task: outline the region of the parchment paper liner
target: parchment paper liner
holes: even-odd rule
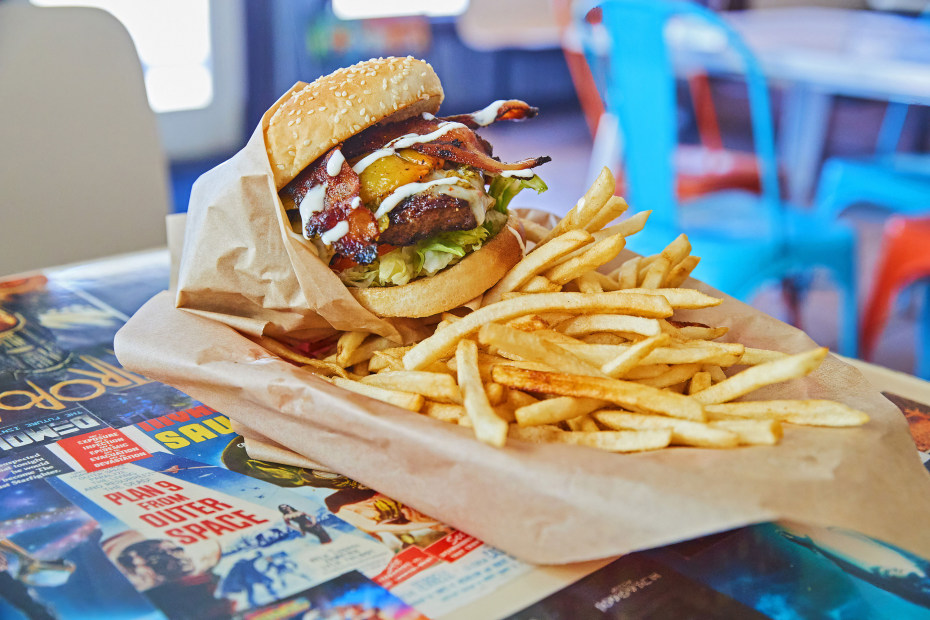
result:
[[[406,411],[340,389],[268,353],[240,333],[313,337],[337,329],[363,329],[408,341],[420,328],[415,321],[383,321],[364,310],[325,266],[312,259],[306,245],[288,227],[271,178],[260,125],[242,152],[197,180],[192,194],[177,294],[164,292],[149,301],[116,335],[116,354],[125,367],[177,388],[230,416],[263,450],[262,455],[289,459],[288,450],[338,471],[525,560],[536,563],[563,563],[609,557],[754,523],[782,519],[853,529],[930,558],[930,476],[919,460],[904,417],[854,369],[831,357],[810,377],[759,391],[752,398],[832,398],[869,412],[873,420],[860,430],[788,427],[780,446],[716,450],[677,448],[643,454],[617,455],[572,446],[534,445],[512,440],[501,450],[476,442],[470,430]],[[803,333],[728,297],[721,307],[695,312],[693,319],[732,328],[727,338],[752,346],[794,352],[815,346]]]

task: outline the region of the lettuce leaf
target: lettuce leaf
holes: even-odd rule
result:
[[[499,175],[494,177],[491,182],[488,189],[488,194],[495,199],[494,209],[502,213],[507,213],[508,206],[512,199],[524,189],[532,189],[539,193],[545,192],[548,188],[544,181],[537,174],[528,178],[513,176],[503,176]]]
[[[488,238],[492,237],[502,229],[507,220],[506,216],[495,211],[489,211],[483,224],[473,229],[462,231],[447,231],[421,241],[414,245],[397,248],[381,256],[369,265],[361,265],[344,270],[339,275],[346,284],[357,287],[402,285],[418,277],[431,275],[455,263],[469,253],[478,250]]]

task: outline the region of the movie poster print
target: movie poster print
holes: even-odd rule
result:
[[[319,502],[208,464],[160,453],[143,460],[94,472],[76,472],[58,477],[52,484],[99,522],[102,532],[100,543],[103,552],[128,580],[170,618],[223,618],[265,605],[328,581],[354,569],[373,576],[386,563],[391,552],[332,515]]]
[[[851,531],[792,523],[770,523],[740,529],[649,551],[642,554],[773,618],[807,618],[822,617],[888,619],[930,619],[930,563],[907,552]]]
[[[139,594],[107,558],[101,547],[101,529],[99,523],[86,512],[56,492],[40,472],[49,473],[48,466],[63,468],[53,455],[41,449],[32,456],[22,455],[0,462],[0,470],[14,473],[5,479],[10,484],[3,489],[3,500],[0,504],[0,617],[7,619],[56,619],[95,620],[102,617],[131,620],[163,617],[146,598]],[[36,468],[37,459],[46,465]]]
[[[238,620],[258,620],[266,618],[277,620],[302,620],[309,618],[324,620],[429,620],[424,615],[379,585],[357,572],[353,571],[302,592],[261,608],[238,614]]]

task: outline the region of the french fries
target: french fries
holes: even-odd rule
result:
[[[785,426],[855,427],[869,422],[866,413],[829,400],[741,400],[764,386],[803,377],[817,368],[828,352],[823,347],[792,354],[719,341],[727,334],[727,327],[681,322],[674,317],[678,310],[699,310],[720,304],[723,300],[683,285],[699,262],[683,234],[656,255],[634,257],[607,268],[626,246],[626,238],[642,230],[650,212],[639,212],[611,225],[628,207],[614,195],[615,180],[606,167],[582,199],[551,231],[528,220],[523,222],[531,249],[482,299],[478,308],[449,311],[436,318],[431,336],[406,346],[363,332],[344,332],[338,339],[333,356],[320,360],[301,355],[277,340],[261,337],[256,343],[339,386],[444,422],[469,427],[479,441],[501,448],[509,441],[563,443],[625,453],[683,446],[693,448],[736,449],[740,446],[774,446],[782,439]]]

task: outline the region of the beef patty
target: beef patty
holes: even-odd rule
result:
[[[398,246],[412,245],[419,241],[444,231],[470,230],[478,225],[471,207],[466,200],[440,193],[429,192],[415,195],[405,200],[388,214],[390,224],[387,229],[380,233],[378,242]]]

